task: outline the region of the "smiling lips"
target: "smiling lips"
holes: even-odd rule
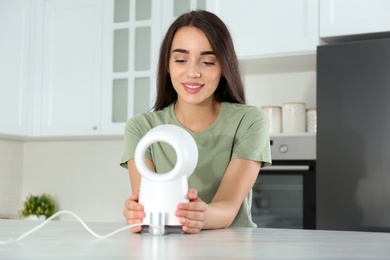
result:
[[[203,87],[203,84],[195,83],[183,83],[183,85],[186,91],[190,93],[196,93],[200,91],[201,87]]]

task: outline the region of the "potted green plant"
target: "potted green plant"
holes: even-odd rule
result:
[[[23,218],[28,219],[44,219],[48,218],[54,214],[57,210],[56,205],[54,200],[51,196],[47,194],[43,194],[39,196],[35,196],[30,194],[23,203],[23,209],[21,213]]]

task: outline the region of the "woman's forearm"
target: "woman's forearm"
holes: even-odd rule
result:
[[[212,202],[208,205],[207,214],[207,218],[203,229],[213,229],[226,228],[230,226],[234,220],[237,214],[238,210],[239,209],[236,210],[237,206],[233,205],[233,203],[225,201],[222,201],[218,202]]]

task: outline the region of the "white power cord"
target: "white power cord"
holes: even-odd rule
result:
[[[87,226],[86,224],[79,216],[72,212],[67,210],[61,210],[54,214],[43,222],[22,235],[15,239],[10,238],[9,240],[4,241],[0,241],[0,245],[5,245],[13,243],[21,240],[30,235],[44,226],[48,223],[53,219],[60,215],[65,214],[69,214],[76,218],[83,226],[88,232],[97,238],[102,239],[108,238],[109,237],[124,230],[143,225],[146,225],[143,223],[135,224],[122,227],[108,234],[104,235],[100,235],[96,233]]]

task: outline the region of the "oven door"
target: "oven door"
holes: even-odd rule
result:
[[[260,227],[275,228],[310,229],[316,229],[316,160],[274,160],[271,167],[262,168],[253,189],[252,220]]]

